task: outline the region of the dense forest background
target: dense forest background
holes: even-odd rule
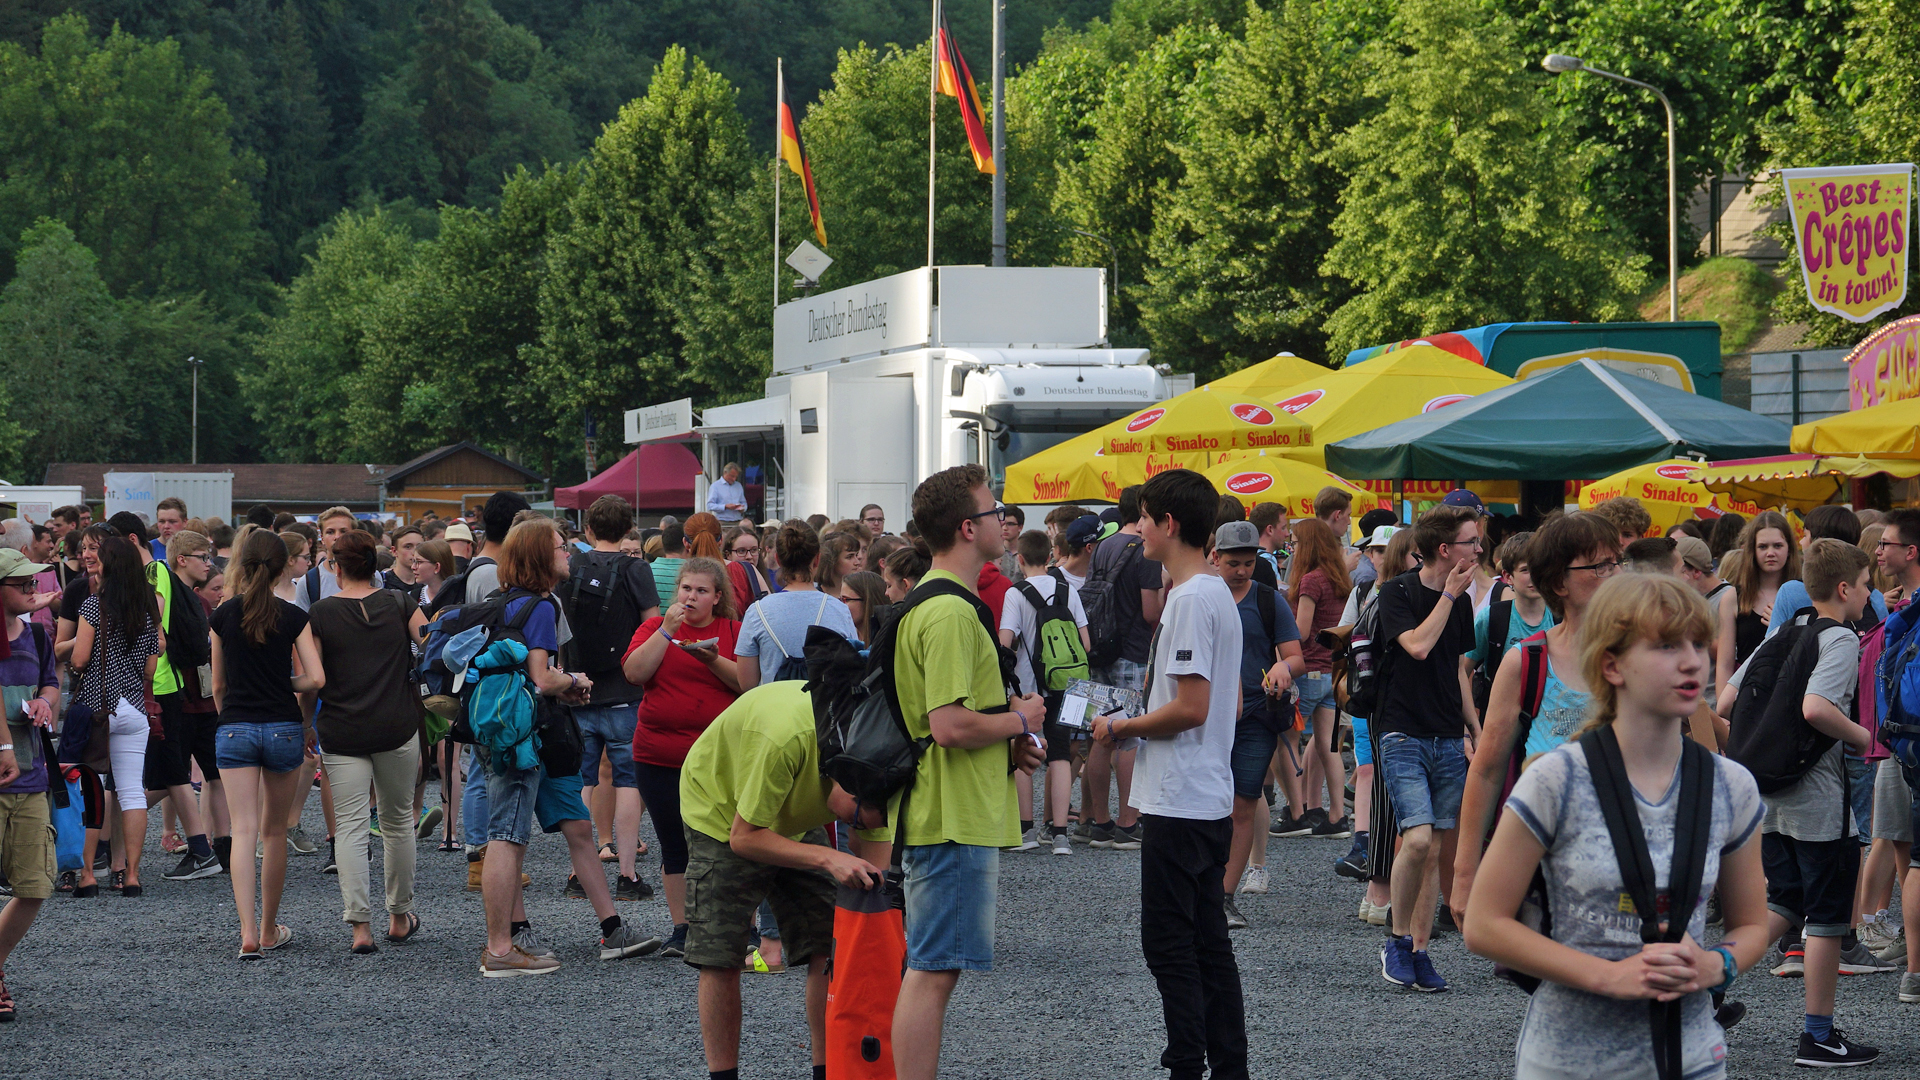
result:
[[[0,478],[32,482],[52,460],[185,460],[189,437],[189,354],[201,360],[201,460],[397,461],[452,438],[473,438],[567,482],[580,479],[582,419],[689,394],[702,404],[758,395],[770,354],[772,81],[780,56],[815,167],[838,287],[920,264],[923,246],[928,4],[903,0],[18,0],[0,7]],[[1106,266],[1117,251],[1121,289],[1112,336],[1206,377],[1284,349],[1332,361],[1358,345],[1507,318],[1628,318],[1665,263],[1664,125],[1650,97],[1599,79],[1545,75],[1539,56],[1564,51],[1667,89],[1680,114],[1681,184],[1770,166],[1914,160],[1920,20],[1881,0],[1008,0],[1011,261]],[[987,261],[989,179],[973,170],[951,102],[941,110],[940,262]],[[949,0],[947,15],[985,96],[991,66],[988,0]],[[1811,323],[1822,340],[1853,340],[1861,329],[1816,316],[1787,288],[1777,315]],[[783,235],[804,234],[800,200],[786,200]]]

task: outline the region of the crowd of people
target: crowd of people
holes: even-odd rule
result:
[[[741,974],[806,966],[815,1076],[826,1075],[826,993],[838,891],[878,889],[898,867],[905,949],[888,1049],[901,1078],[937,1075],[946,1007],[963,971],[991,970],[1001,855],[1139,850],[1142,953],[1164,1003],[1164,1065],[1175,1078],[1248,1076],[1244,1009],[1231,934],[1250,925],[1236,897],[1268,891],[1271,840],[1334,838],[1324,872],[1355,882],[1358,919],[1384,932],[1376,961],[1384,981],[1411,992],[1448,990],[1431,944],[1448,932],[1529,992],[1514,1068],[1520,1077],[1725,1075],[1725,1031],[1744,1017],[1735,979],[1753,965],[1806,982],[1796,1064],[1848,1067],[1878,1056],[1834,1026],[1840,976],[1896,972],[1898,1001],[1920,1004],[1920,876],[1908,873],[1920,811],[1920,639],[1908,601],[1920,584],[1920,511],[1816,507],[1799,522],[1775,512],[1680,523],[1661,537],[1633,498],[1523,524],[1459,489],[1409,523],[1328,487],[1300,521],[1272,502],[1247,507],[1187,469],[1162,472],[1104,509],[1058,506],[1031,530],[1020,508],[998,505],[979,467],[950,468],[919,485],[900,535],[873,504],[854,519],[756,523],[731,465],[697,514],[642,529],[625,500],[601,497],[574,530],[500,491],[470,520],[379,521],[335,507],[308,523],[259,505],[238,525],[191,518],[178,500],[95,524],[84,505],[0,528],[0,669],[10,729],[0,749],[0,865],[12,898],[0,915],[0,1021],[16,1016],[3,965],[46,899],[143,895],[142,857],[157,815],[169,881],[229,878],[241,961],[257,962],[294,939],[279,915],[290,856],[315,855],[339,880],[345,949],[376,952],[370,845],[380,843],[387,946],[423,933],[414,884],[418,844],[463,854],[486,915],[477,968],[488,979],[557,972],[562,952],[526,918],[523,863],[535,823],[567,844],[566,893],[590,902],[599,960],[662,954],[696,966],[704,1054],[714,1080],[737,1077]],[[919,763],[903,798],[861,799],[823,773],[815,641],[828,632],[884,674]],[[464,718],[442,715],[427,677],[447,626],[488,626]],[[620,914],[619,903],[648,899],[641,819],[651,816],[668,922],[655,934]],[[76,866],[56,867],[53,815],[63,809],[82,829]],[[299,827],[316,791],[327,836]],[[1097,690],[1108,704],[1081,716],[1067,707]]]

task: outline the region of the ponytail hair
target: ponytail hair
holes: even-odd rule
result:
[[[278,534],[258,529],[247,537],[236,561],[239,567],[235,596],[241,604],[241,626],[245,637],[255,645],[263,645],[279,623],[279,602],[273,590],[287,566],[289,558],[287,545]]]

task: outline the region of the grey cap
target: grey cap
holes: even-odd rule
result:
[[[1674,537],[1676,544],[1676,550],[1685,564],[1698,571],[1710,571],[1714,569],[1714,562],[1709,546],[1696,537],[1683,535]]]
[[[1251,522],[1242,520],[1223,523],[1216,531],[1215,544],[1215,551],[1228,551],[1258,549],[1260,529]]]

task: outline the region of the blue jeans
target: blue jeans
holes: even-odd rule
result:
[[[266,722],[237,721],[221,724],[215,732],[216,762],[220,769],[258,767],[274,773],[286,773],[298,768],[305,757],[305,742],[301,723],[296,721]]]
[[[1463,793],[1467,763],[1461,738],[1425,738],[1394,732],[1379,735],[1377,766],[1383,776],[1401,834],[1414,826],[1429,825],[1440,831],[1455,829]]]
[[[922,971],[991,970],[997,897],[999,848],[948,843],[906,847],[903,856],[908,967]]]
[[[1843,758],[1848,780],[1848,796],[1854,821],[1858,828],[1858,841],[1863,848],[1870,845],[1873,814],[1873,793],[1876,765],[1848,751]]]
[[[577,707],[572,711],[583,740],[581,776],[584,786],[596,786],[599,778],[598,764],[603,753],[611,760],[613,787],[634,789],[638,787],[632,751],[632,746],[637,720],[637,703]]]
[[[467,758],[466,775],[461,798],[461,821],[464,842],[471,848],[484,847],[488,840],[489,804],[485,763],[481,759],[477,748],[470,746]]]

